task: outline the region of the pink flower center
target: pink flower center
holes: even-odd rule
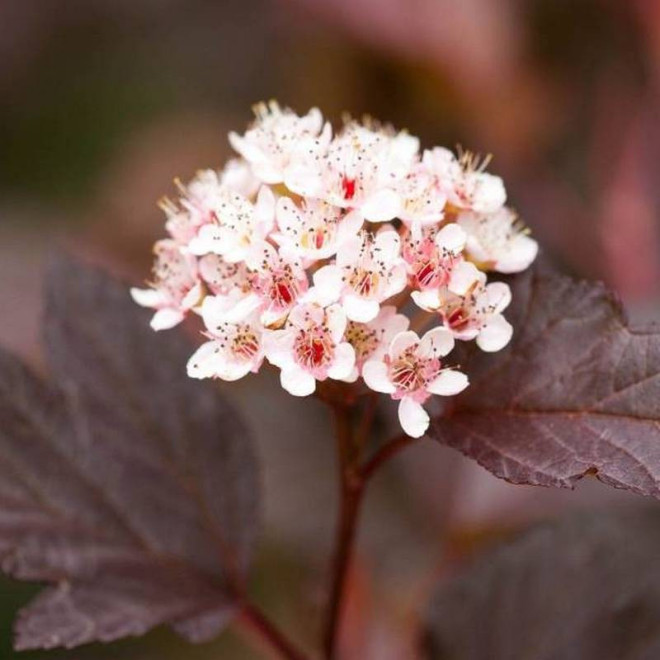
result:
[[[354,198],[356,190],[356,182],[354,178],[350,178],[345,175],[341,179],[341,184],[344,197],[345,200],[351,200]]]
[[[247,360],[250,360],[255,357],[258,352],[260,347],[258,338],[250,328],[249,326],[242,326],[237,332],[233,339],[232,346],[232,351],[237,355]]]
[[[421,358],[414,353],[419,345],[414,345],[406,350],[394,360],[389,361],[389,376],[392,383],[401,391],[399,394],[408,393],[413,393],[425,390],[426,385],[436,377],[441,369],[441,363],[439,359],[435,358]]]
[[[333,345],[328,335],[321,329],[312,332],[301,330],[297,336],[294,345],[294,353],[299,364],[305,368],[313,371],[327,365],[331,362],[333,355]]]

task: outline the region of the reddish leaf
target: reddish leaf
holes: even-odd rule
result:
[[[602,285],[573,281],[542,266],[512,280],[515,307],[509,315],[515,329],[514,341],[506,351],[490,355],[472,352],[464,364],[472,385],[449,405],[442,416],[435,419],[430,436],[465,453],[499,477],[514,483],[569,487],[587,473],[594,473],[605,483],[642,494],[660,497],[660,330],[634,330],[629,327],[617,302]]]
[[[160,623],[169,623],[193,641],[207,639],[218,633],[238,604],[258,526],[258,494],[257,471],[249,433],[213,385],[188,380],[184,368],[191,349],[178,333],[155,334],[148,326],[148,316],[131,302],[127,288],[88,268],[60,260],[49,273],[46,322],[46,337],[56,389],[40,381],[13,357],[0,352],[0,554],[3,570],[19,578],[53,583],[18,615],[16,647],[20,649],[74,645],[141,634]]]
[[[532,658],[536,660],[649,660],[660,657],[660,571],[656,562],[660,551],[660,513],[657,508],[625,508],[617,512],[600,512],[571,517],[558,523],[539,525],[510,544],[487,553],[459,577],[439,586],[426,618],[426,657],[433,660],[504,660]]]

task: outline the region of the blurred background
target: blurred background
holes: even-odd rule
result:
[[[505,177],[510,200],[554,259],[573,274],[606,280],[624,299],[634,320],[660,319],[660,0],[184,0],[0,0],[0,342],[40,367],[39,324],[42,266],[56,245],[68,246],[138,283],[149,274],[151,245],[163,232],[157,198],[173,191],[173,177],[190,178],[199,167],[219,167],[229,155],[226,133],[249,122],[252,103],[273,98],[301,112],[316,104],[330,118],[368,113],[420,134],[424,145],[458,145],[495,156],[490,170]],[[509,486],[450,451],[422,443],[397,460],[374,482],[365,511],[342,646],[346,658],[389,660],[414,658],[418,613],[434,580],[476,549],[532,522],[576,508],[625,506],[632,498],[589,481],[573,493]],[[318,622],[309,614],[321,604],[335,507],[334,454],[325,414],[314,401],[292,401],[267,374],[226,390],[250,416],[263,460],[266,526],[254,575],[255,598],[303,643],[315,639]],[[233,631],[211,644],[189,649],[170,632],[160,629],[143,639],[67,652],[21,654],[25,658],[75,658],[244,659],[261,657],[255,647]],[[11,658],[11,618],[36,588],[0,579],[0,658]],[[265,431],[278,427],[277,438]]]

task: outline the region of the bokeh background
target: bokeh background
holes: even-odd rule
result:
[[[173,190],[173,177],[189,178],[197,168],[219,166],[230,155],[225,133],[248,123],[253,102],[275,98],[301,112],[316,104],[331,118],[367,113],[418,133],[426,145],[458,145],[495,156],[491,170],[504,176],[511,200],[553,259],[576,275],[604,279],[617,290],[638,322],[660,317],[660,4],[659,0],[154,0],[0,0],[0,341],[40,368],[39,331],[42,271],[49,254],[61,244],[137,282],[148,276],[151,243],[162,234],[162,217],[155,200]],[[434,580],[487,544],[538,519],[561,515],[571,508],[626,506],[632,498],[587,481],[574,493],[508,486],[449,450],[422,443],[401,457],[373,484],[364,516],[342,647],[346,658],[394,660],[415,658],[418,614]],[[325,413],[314,401],[295,401],[278,389],[272,375],[266,374],[226,390],[247,415],[257,435],[264,466],[265,529],[253,580],[256,599],[302,642],[313,641],[319,625],[314,613],[321,604],[335,507],[334,456]],[[244,659],[262,657],[248,639],[232,631],[214,643],[189,649],[166,629],[108,647],[91,646],[76,652],[11,653],[11,617],[36,588],[0,579],[0,658]]]

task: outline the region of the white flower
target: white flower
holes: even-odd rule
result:
[[[465,212],[460,214],[457,219],[457,223],[467,232],[467,251],[470,257],[487,268],[503,273],[514,273],[522,271],[529,267],[536,257],[538,252],[538,245],[536,241],[529,237],[525,228],[519,221],[514,211],[506,207],[491,214],[480,214],[472,212]]]
[[[237,262],[245,260],[252,247],[265,239],[274,226],[275,196],[268,186],[261,186],[255,204],[240,194],[225,186],[218,189],[216,198],[212,201],[212,222],[201,227],[196,237],[189,242],[188,248],[191,253],[199,256],[211,253],[222,255],[227,262]]]
[[[456,159],[452,152],[444,148],[438,147],[423,153],[422,161],[428,169],[444,182],[448,202],[453,206],[459,209],[471,210],[480,213],[491,213],[500,209],[506,201],[506,193],[502,179],[483,171],[488,163],[489,158],[480,163],[478,158],[470,152],[463,152],[460,159]]]
[[[397,190],[401,199],[401,207],[397,215],[410,229],[413,237],[419,238],[423,227],[438,225],[444,219],[444,209],[447,201],[447,197],[443,187],[443,183],[436,174],[429,169],[424,162],[415,164],[409,173],[398,183]]]
[[[427,296],[432,301],[436,299],[439,291],[446,286],[453,293],[464,294],[479,278],[479,271],[473,264],[464,260],[461,254],[466,244],[467,235],[461,227],[451,222],[440,229],[432,228],[423,230],[419,238],[409,233],[403,245],[402,254],[407,266],[410,284],[418,293],[413,297],[421,307],[425,307]]]
[[[369,360],[378,359],[384,355],[392,339],[398,334],[408,329],[409,320],[404,314],[398,314],[395,306],[387,305],[381,308],[376,318],[367,323],[360,323],[353,321],[348,322],[345,333],[345,339],[354,347],[356,359],[355,367],[349,376],[345,380],[353,383],[361,374],[362,366]]]
[[[335,206],[358,209],[366,220],[373,222],[389,221],[396,217],[401,209],[401,197],[396,191],[397,183],[406,176],[417,157],[419,143],[417,139],[403,132],[396,134],[383,130],[374,130],[352,122],[331,142],[326,152],[305,162],[304,175],[287,181],[288,188],[303,196],[320,198]]]
[[[261,243],[253,248],[248,257],[247,263],[252,291],[258,296],[262,303],[261,310],[261,320],[264,325],[269,326],[282,321],[296,303],[308,290],[308,282],[307,275],[299,258],[285,248],[277,249],[268,243]]]
[[[501,313],[511,302],[511,291],[507,283],[497,282],[486,284],[486,276],[482,273],[479,282],[463,295],[457,295],[445,289],[438,292],[436,297],[427,296],[422,300],[413,292],[412,296],[416,303],[428,311],[434,311],[440,314],[447,329],[459,340],[475,340],[477,344],[484,352],[497,352],[507,345],[512,337],[513,328]]]
[[[237,263],[230,263],[225,261],[221,256],[214,254],[209,254],[199,258],[197,265],[199,276],[213,295],[227,295],[236,290],[247,293],[251,287],[248,270],[245,264],[241,262]]]
[[[151,289],[131,288],[131,295],[135,302],[144,307],[155,309],[155,313],[150,324],[154,330],[170,329],[180,323],[189,311],[199,303],[203,292],[197,271],[196,260],[183,253],[175,241],[166,239],[156,242],[154,247],[155,259]]]
[[[209,341],[203,344],[191,357],[187,366],[188,375],[193,378],[218,378],[228,381],[236,381],[251,372],[257,372],[263,362],[264,354],[262,339],[263,329],[259,321],[257,310],[260,301],[254,297],[243,297],[236,290],[233,294],[222,297],[207,296],[202,304],[201,313],[208,332]]]
[[[353,347],[343,339],[347,321],[344,313],[340,306],[334,305],[325,308],[313,303],[306,303],[294,307],[288,317],[285,328],[279,330],[267,331],[264,340],[267,359],[281,369],[280,379],[283,388],[295,396],[307,396],[315,391],[317,380],[322,381],[327,378],[344,379],[350,375],[355,365],[355,353]]]
[[[300,207],[290,197],[281,197],[276,204],[276,216],[279,233],[272,236],[278,243],[287,247],[307,260],[315,260],[328,258],[336,253],[339,245],[348,238],[357,234],[363,223],[361,215],[354,211],[350,212],[317,199],[305,200]]]
[[[429,427],[430,419],[422,405],[432,394],[447,396],[456,395],[468,386],[468,377],[459,371],[445,367],[440,359],[449,353],[454,347],[454,339],[450,332],[443,328],[435,328],[427,332],[421,339],[414,331],[407,331],[397,334],[392,341],[386,354],[380,358],[367,361],[363,369],[363,376],[367,386],[378,392],[390,394],[393,399],[400,401],[398,410],[400,422],[404,431],[412,437],[421,437]]]
[[[345,241],[340,247],[337,254],[336,263],[322,267],[313,276],[315,294],[319,300],[325,304],[340,300],[348,319],[359,322],[368,322],[377,317],[381,302],[405,289],[407,278],[405,265],[400,255],[400,239],[398,234],[391,226],[385,226],[375,236],[363,230],[356,236]]]
[[[229,140],[233,148],[249,162],[255,175],[264,183],[275,184],[283,182],[296,155],[318,150],[328,143],[331,137],[331,129],[329,123],[324,126],[322,115],[317,108],[311,109],[307,115],[300,117],[289,109],[281,109],[276,102],[272,101],[267,105],[262,103],[254,107],[256,118],[254,123],[242,137],[233,131],[229,135]]]

